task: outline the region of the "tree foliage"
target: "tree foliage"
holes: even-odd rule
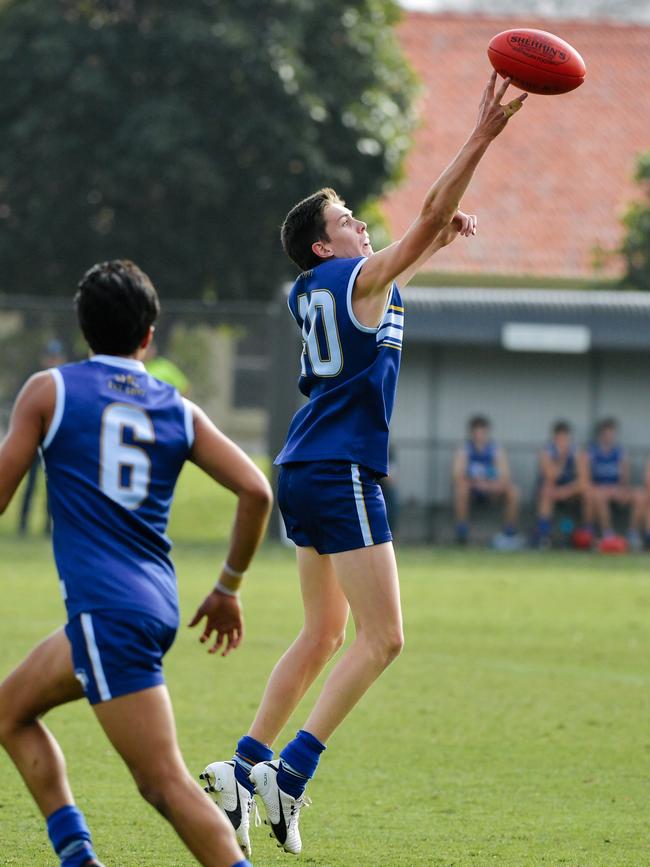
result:
[[[388,179],[395,177],[408,144],[414,79],[399,50],[394,31],[398,10],[393,0],[183,0],[10,0],[0,13],[0,292],[67,293],[89,262],[117,256],[130,256],[145,268],[167,296],[268,297],[291,270],[279,248],[279,226],[289,206],[323,184],[332,185],[357,206],[380,193]]]
[[[624,222],[627,231],[622,250],[626,264],[625,283],[633,288],[650,291],[650,150],[639,156],[636,173],[636,179],[641,186],[643,197],[639,200],[631,204],[624,218]]]

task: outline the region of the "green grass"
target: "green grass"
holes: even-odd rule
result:
[[[413,549],[399,551],[407,641],[405,651],[333,738],[310,790],[314,803],[303,819],[305,850],[300,862],[325,867],[392,867],[396,865],[566,865],[638,867],[647,863],[647,826],[650,695],[649,564],[644,556],[611,557],[592,555],[436,551]],[[194,773],[208,761],[227,756],[250,721],[270,669],[301,623],[292,552],[268,545],[248,577],[244,598],[248,633],[244,646],[228,659],[208,657],[191,631],[183,628],[165,664],[184,756]],[[72,785],[92,827],[98,851],[109,867],[180,867],[193,862],[161,819],[141,800],[84,702],[53,711],[47,719],[67,754]],[[14,539],[12,520],[0,541],[0,675],[8,671],[38,639],[61,623],[63,613],[48,545],[40,538]],[[175,550],[184,622],[214,581],[225,547],[205,541],[212,528],[222,540],[231,519],[227,497],[199,484],[192,471],[181,483],[173,526],[180,541]],[[12,765],[0,755],[0,864],[49,865],[53,863],[41,820]],[[261,828],[253,831],[255,865],[288,864]],[[282,737],[289,737],[302,721],[313,691]]]

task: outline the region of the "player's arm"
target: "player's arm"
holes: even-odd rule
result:
[[[408,274],[410,268],[424,256],[434,243],[440,232],[448,226],[454,217],[475,170],[490,144],[505,127],[510,116],[520,108],[526,93],[504,106],[500,104],[510,82],[507,78],[495,93],[496,73],[493,73],[484,91],[479,110],[479,116],[474,130],[453,161],[432,186],[426,196],[419,215],[400,240],[369,257],[356,280],[355,289],[355,299],[381,294],[401,275]]]
[[[586,449],[581,449],[576,456],[577,477],[585,491],[591,486],[592,482],[591,461],[591,457]]]
[[[511,474],[509,462],[506,454],[503,448],[499,447],[496,452],[495,461],[498,475],[497,477],[500,485],[506,485],[511,483]]]
[[[452,477],[455,484],[459,483],[465,480],[467,471],[467,455],[465,449],[460,447],[455,451],[452,470]]]
[[[467,237],[475,235],[477,230],[477,217],[473,214],[467,214],[462,211],[458,210],[449,224],[442,229],[421,256],[409,267],[397,276],[395,281],[400,289],[405,287],[435,253],[452,243],[457,237]]]
[[[539,462],[541,475],[544,482],[549,484],[554,485],[559,474],[559,467],[548,452],[545,449],[540,452],[540,457]]]
[[[227,558],[216,586],[199,607],[189,625],[194,626],[206,616],[206,622],[200,638],[202,642],[208,641],[212,632],[216,633],[214,645],[209,650],[215,654],[226,641],[223,656],[239,645],[243,636],[243,618],[237,591],[243,575],[246,571],[264,535],[272,502],[271,489],[264,475],[240,448],[217,429],[202,410],[193,405],[194,431],[195,439],[190,455],[191,460],[218,483],[232,491],[239,498]]]
[[[53,415],[56,397],[56,389],[52,375],[45,370],[31,377],[23,387],[16,400],[12,413],[8,432],[0,445],[0,514],[4,513],[21,481],[36,458],[38,448],[46,433]]]
[[[624,452],[621,458],[620,467],[620,483],[621,487],[626,488],[630,486],[630,480],[631,476],[630,469],[630,464],[628,455]]]

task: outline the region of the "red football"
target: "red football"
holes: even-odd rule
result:
[[[583,83],[586,72],[585,64],[579,53],[567,42],[552,34],[541,30],[523,28],[504,31],[494,36],[490,42],[487,51],[490,62],[499,75],[511,78],[514,85],[527,92],[546,95],[566,93],[576,88]]]

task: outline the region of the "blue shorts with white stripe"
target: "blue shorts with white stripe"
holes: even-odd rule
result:
[[[163,657],[174,641],[176,630],[153,617],[137,611],[123,610],[103,610],[78,614],[67,623],[65,631],[71,645],[75,675],[82,685],[90,704],[95,704],[165,683],[162,666]]]
[[[319,554],[328,554],[357,549],[391,541],[392,536],[388,523],[385,504],[377,473],[361,465],[340,461],[315,461],[283,464],[280,469],[278,485],[278,503],[289,538],[299,547],[314,547]]]

